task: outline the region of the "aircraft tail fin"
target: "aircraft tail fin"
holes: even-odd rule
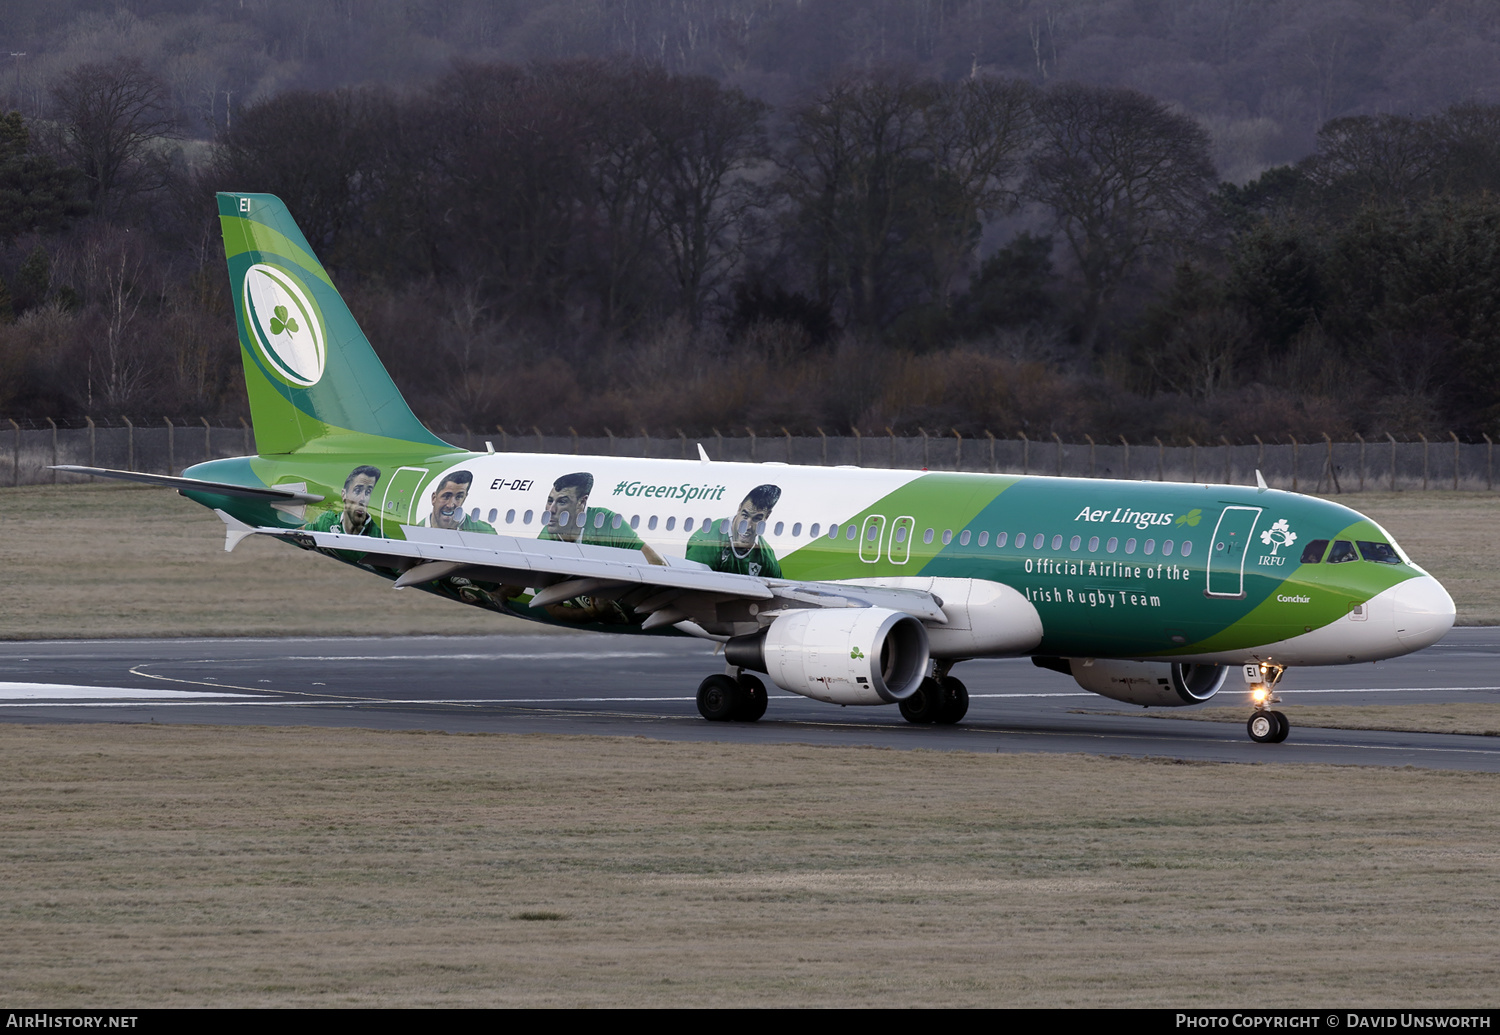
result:
[[[365,436],[386,440],[386,445],[412,444],[452,449],[424,427],[409,408],[281,200],[269,194],[219,193],[217,198],[257,450],[261,455],[291,453],[315,443],[314,448],[370,448],[369,440],[355,446],[348,436]]]

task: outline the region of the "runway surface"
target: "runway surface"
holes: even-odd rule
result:
[[[954,670],[971,691],[968,717],[958,727],[912,726],[893,708],[838,708],[772,689],[768,714],[759,723],[709,723],[698,717],[693,696],[702,677],[723,667],[702,641],[637,636],[557,634],[528,636],[307,639],[212,639],[0,642],[0,722],[131,722],[338,726],[399,730],[611,735],[679,740],[869,746],[998,752],[1050,751],[1238,762],[1329,763],[1500,771],[1500,737],[1293,728],[1285,744],[1261,746],[1248,740],[1243,724],[1171,719],[1085,693],[1067,677],[1036,668],[1027,659],[968,662]],[[1279,689],[1285,703],[1401,704],[1500,701],[1500,628],[1459,628],[1426,652],[1372,665],[1291,670]],[[1237,705],[1246,699],[1236,671],[1212,704]]]

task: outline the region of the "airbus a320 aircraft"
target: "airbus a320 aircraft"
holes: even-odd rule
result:
[[[180,478],[75,467],[68,470],[170,485],[226,522],[228,550],[248,535],[265,535],[354,564],[391,581],[506,614],[597,630],[696,636],[721,645],[726,670],[707,675],[697,693],[705,719],[756,721],[768,706],[762,674],[787,691],[839,705],[896,705],[912,723],[957,723],[968,709],[968,692],[951,670],[967,658],[1027,656],[1100,695],[1142,706],[1185,706],[1207,701],[1224,687],[1231,668],[1250,688],[1252,740],[1277,743],[1289,733],[1274,688],[1288,666],[1369,662],[1415,651],[1437,642],[1454,623],[1454,601],[1375,522],[1344,506],[1259,485],[1252,487],[712,462],[699,446],[699,461],[463,452],[433,436],[412,414],[283,204],[270,194],[217,195],[258,455],[199,463]]]

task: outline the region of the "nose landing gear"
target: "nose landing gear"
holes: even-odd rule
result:
[[[1274,692],[1274,688],[1284,675],[1285,666],[1264,663],[1244,665],[1245,678],[1249,686],[1254,711],[1247,721],[1247,732],[1251,739],[1258,743],[1280,743],[1286,740],[1291,725],[1284,713],[1270,709],[1270,705],[1280,703],[1280,699]]]

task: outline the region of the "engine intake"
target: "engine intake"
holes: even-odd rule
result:
[[[1175,707],[1197,704],[1212,698],[1225,684],[1228,667],[1202,664],[1145,662],[1099,659],[1051,659],[1033,658],[1037,665],[1069,673],[1081,687],[1092,692],[1118,701],[1146,706]]]
[[[778,686],[795,693],[836,704],[873,705],[900,702],[915,693],[926,673],[929,657],[928,635],[922,623],[910,614],[882,608],[800,609],[780,616],[758,633],[730,639],[724,654],[731,665],[766,673]]]

